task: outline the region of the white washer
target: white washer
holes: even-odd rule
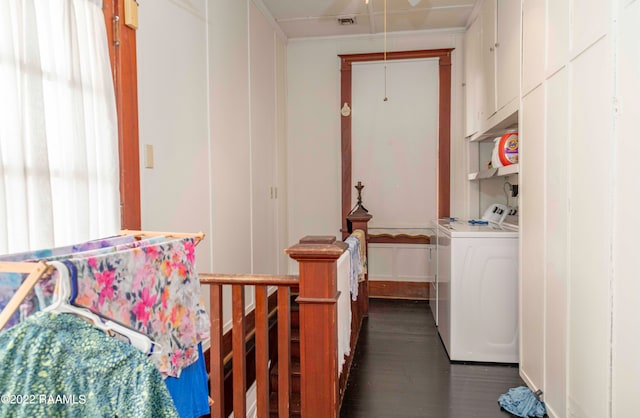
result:
[[[518,332],[518,231],[495,225],[471,225],[466,220],[451,222],[447,219],[438,221],[438,237],[437,318],[439,333],[451,361],[465,361],[515,363],[519,362]]]

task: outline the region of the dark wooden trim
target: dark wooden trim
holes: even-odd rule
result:
[[[429,294],[430,282],[409,282],[387,281],[369,281],[369,296],[372,298],[408,299],[422,300],[429,299]]]
[[[269,341],[268,332],[269,327],[268,320],[268,311],[267,286],[255,286],[255,308],[256,322],[255,326],[256,368],[256,379],[257,415],[261,417],[267,417],[269,412]]]
[[[277,351],[278,365],[278,412],[280,418],[290,417],[290,401],[292,392],[290,375],[291,367],[291,317],[290,302],[291,288],[284,286],[279,286],[277,293],[278,315],[277,335],[278,343]]]
[[[246,368],[247,363],[246,359],[245,306],[245,287],[241,285],[232,285],[232,348],[234,355],[232,366],[233,388],[233,406],[234,416],[246,417],[246,393],[247,389]]]
[[[368,225],[369,221],[374,217],[368,213],[361,213],[365,210],[363,208],[359,208],[354,212],[357,212],[347,216],[347,224],[350,224],[352,231],[360,230],[364,232],[365,240],[365,257],[369,257],[369,249],[368,245],[370,241],[370,237]],[[358,301],[359,314],[363,317],[368,317],[369,306],[368,279],[368,274],[365,269],[364,280],[359,286]]]
[[[348,236],[347,216],[351,210],[352,180],[352,119],[351,114],[348,116],[341,116],[341,165],[342,183],[341,187],[342,211],[341,218],[342,220],[343,240]],[[345,56],[341,56],[341,96],[340,109],[346,102],[350,107],[352,103],[352,60]]]
[[[219,375],[210,372],[210,365],[211,348],[204,351],[205,363],[210,376],[211,393],[215,394],[218,388],[223,388],[222,395],[212,408],[212,418],[219,411],[221,417],[227,416],[233,411],[233,394],[232,361],[232,329],[222,335],[222,344],[215,350],[214,354],[220,357],[219,365],[225,370],[221,382],[211,381],[212,377]],[[256,379],[255,347],[255,309],[245,315],[245,336],[246,354],[245,359],[247,384],[251,385]],[[276,291],[268,296],[269,328],[269,359],[274,363],[277,358],[277,331],[276,322],[273,317],[276,311],[278,300]],[[211,301],[218,300],[216,290],[222,288],[217,285],[211,285]],[[220,302],[218,310],[221,318],[222,312],[222,305]],[[220,331],[223,323],[219,323]],[[224,411],[219,410],[221,404]]]
[[[336,237],[334,236],[305,236],[299,240],[300,245],[301,244],[332,244],[336,241]]]
[[[120,176],[121,220],[121,229],[141,229],[139,152],[138,113],[137,80],[136,31],[124,25],[124,0],[105,0],[103,6],[115,92],[116,105],[118,124],[118,132]],[[114,27],[116,27],[120,38],[118,43],[114,42]],[[118,21],[114,20],[115,16],[119,16]]]
[[[337,374],[337,266],[337,260],[346,249],[346,244],[337,240],[334,244],[297,244],[287,249],[286,253],[299,263],[300,281],[298,301],[299,305],[301,400],[301,416],[308,418],[334,418],[338,417],[339,399],[339,380]]]
[[[223,331],[222,286],[216,285],[210,286],[210,302],[211,306],[210,313],[211,320],[210,331],[211,335],[210,340],[212,343],[210,348],[204,352],[205,362],[207,370],[209,374],[209,393],[215,405],[211,409],[211,417],[216,418],[222,418],[228,416],[224,414],[226,404],[230,407],[231,402],[227,403],[224,396],[225,379],[224,376],[224,354],[222,344],[217,344],[216,341],[222,341],[223,335]]]
[[[450,142],[451,100],[451,55],[450,53],[439,58],[439,107],[438,167],[437,191],[438,197],[438,218],[446,217],[450,216]]]
[[[230,330],[223,334],[222,343],[222,352],[225,366],[232,358],[232,331]],[[245,315],[245,337],[247,344],[252,338],[255,331],[255,309]],[[268,296],[268,309],[269,315],[272,315],[277,305],[277,296],[275,292]]]
[[[449,216],[450,194],[450,126],[451,104],[451,53],[454,49],[443,49],[387,52],[387,60],[413,59],[420,58],[439,58],[439,135],[438,142],[439,146],[438,163],[438,217],[444,217]],[[352,191],[352,121],[350,116],[341,116],[341,151],[342,161],[341,165],[342,177],[341,193],[342,197],[342,224],[343,238],[347,237],[344,231],[348,231],[346,218],[352,207],[351,197]],[[352,63],[357,62],[378,61],[384,59],[384,53],[353,54],[339,55],[341,62],[341,90],[340,109],[346,103],[352,106]]]
[[[290,286],[297,286],[299,283],[299,278],[295,275],[279,275],[257,274],[225,274],[203,273],[199,273],[199,280],[202,285],[211,285],[215,284],[222,285],[234,285],[239,284],[243,285],[264,286],[281,286],[285,285]]]
[[[396,244],[430,244],[430,237],[425,235],[416,235],[398,234],[394,235],[390,234],[369,234],[369,243]]]
[[[455,48],[442,48],[444,49],[421,50],[387,52],[386,55],[387,60],[417,59],[426,58],[441,58],[449,55]],[[374,53],[348,54],[340,54],[339,56],[344,62],[348,62],[350,64],[356,62],[381,61],[384,59],[384,52],[376,52]]]
[[[286,249],[285,252],[292,258],[299,261],[304,260],[322,261],[333,262],[348,248],[347,244],[341,241],[336,241],[332,244],[296,244]],[[302,277],[300,274],[300,286],[302,286]]]

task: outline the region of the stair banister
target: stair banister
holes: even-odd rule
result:
[[[331,237],[306,237],[300,240],[300,243],[288,248],[286,253],[299,263],[299,295],[296,300],[299,305],[300,317],[301,381],[301,410],[303,418],[337,418],[339,411],[339,386],[337,369],[338,365],[337,332],[337,301],[339,295],[337,289],[337,260],[347,248],[346,244]]]

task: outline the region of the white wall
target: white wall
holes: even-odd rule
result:
[[[264,12],[259,1],[208,2],[204,0],[158,0],[141,3],[139,11],[140,25],[137,35],[141,157],[146,144],[153,144],[155,152],[155,168],[141,168],[141,200],[143,229],[192,232],[203,231],[208,235],[198,247],[198,269],[202,272],[231,273],[277,273],[283,266],[282,249],[286,247],[286,223],[280,218],[286,215],[286,184],[282,176],[286,174],[286,157],[282,148],[285,139],[285,40],[274,26],[273,19]],[[271,185],[281,187],[277,200],[268,198]],[[271,204],[271,219],[261,218],[263,205]],[[251,289],[247,293],[248,308],[252,307],[253,295]],[[225,302],[225,317],[230,318],[230,305]],[[264,238],[264,230],[270,230],[271,242]]]
[[[368,227],[428,227],[437,216],[437,175],[439,62],[437,58],[417,60],[400,60],[388,62],[385,82],[385,62],[354,63],[352,67],[352,175],[353,183],[361,181],[366,185],[367,191],[366,207],[374,216]],[[357,202],[357,191],[352,187],[352,202]],[[387,101],[383,101],[387,84]]]
[[[615,183],[613,245],[613,308],[612,417],[621,418],[635,414],[637,407],[638,392],[640,394],[640,305],[637,300],[640,293],[640,265],[637,261],[637,241],[640,234],[640,219],[637,215],[640,211],[640,178],[636,171],[638,157],[640,153],[640,141],[638,141],[638,121],[640,117],[640,50],[637,43],[640,38],[640,1],[620,1],[618,2],[619,12],[618,52],[616,56],[616,74],[617,82],[615,94],[619,102],[615,105],[618,109],[615,126],[616,144],[614,151],[615,164],[614,169]]]
[[[637,415],[636,399],[640,388],[640,307],[637,296],[640,289],[635,251],[640,224],[634,217],[640,209],[640,184],[634,171],[638,154],[637,121],[640,117],[639,83],[640,51],[637,47],[640,2],[619,0],[583,2],[528,0],[524,2],[523,63],[544,61],[544,65],[531,65],[523,69],[521,116],[521,285],[521,374],[531,388],[543,389],[549,417],[624,417]]]
[[[338,54],[381,52],[383,48],[383,38],[379,35],[349,37],[290,40],[288,48],[288,112],[288,160],[289,242],[295,242],[304,235],[313,234],[338,236],[341,225],[340,79],[340,66]],[[429,32],[388,35],[388,51],[448,48],[455,48],[452,57],[452,121],[451,125],[452,175],[451,213],[463,217],[468,210],[467,199],[468,187],[463,167],[465,152],[462,125],[462,33],[458,31]],[[362,195],[366,207],[367,193],[366,186]]]
[[[210,100],[211,161],[213,200],[212,213],[214,237],[213,251],[214,267],[217,272],[251,272],[251,207],[250,203],[251,191],[250,119],[249,82],[249,51],[248,4],[244,1],[210,2],[208,12],[209,93]]]
[[[368,257],[368,271],[369,281],[421,282],[434,282],[436,270],[436,244],[369,244],[368,248],[369,252]]]
[[[142,160],[146,144],[153,145],[155,168],[144,168],[144,159],[140,170],[142,228],[148,230],[194,232],[202,231],[208,236],[197,248],[198,268],[202,271],[211,271],[213,258],[211,252],[211,195],[208,122],[207,66],[206,34],[206,0],[192,1],[192,7],[182,7],[180,1],[158,0],[141,4],[139,19],[140,29],[137,33],[137,48],[140,152]],[[168,31],[168,27],[181,29]]]

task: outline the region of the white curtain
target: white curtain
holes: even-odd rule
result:
[[[101,0],[0,0],[0,254],[67,244],[116,233],[120,226],[117,126],[115,100]]]

